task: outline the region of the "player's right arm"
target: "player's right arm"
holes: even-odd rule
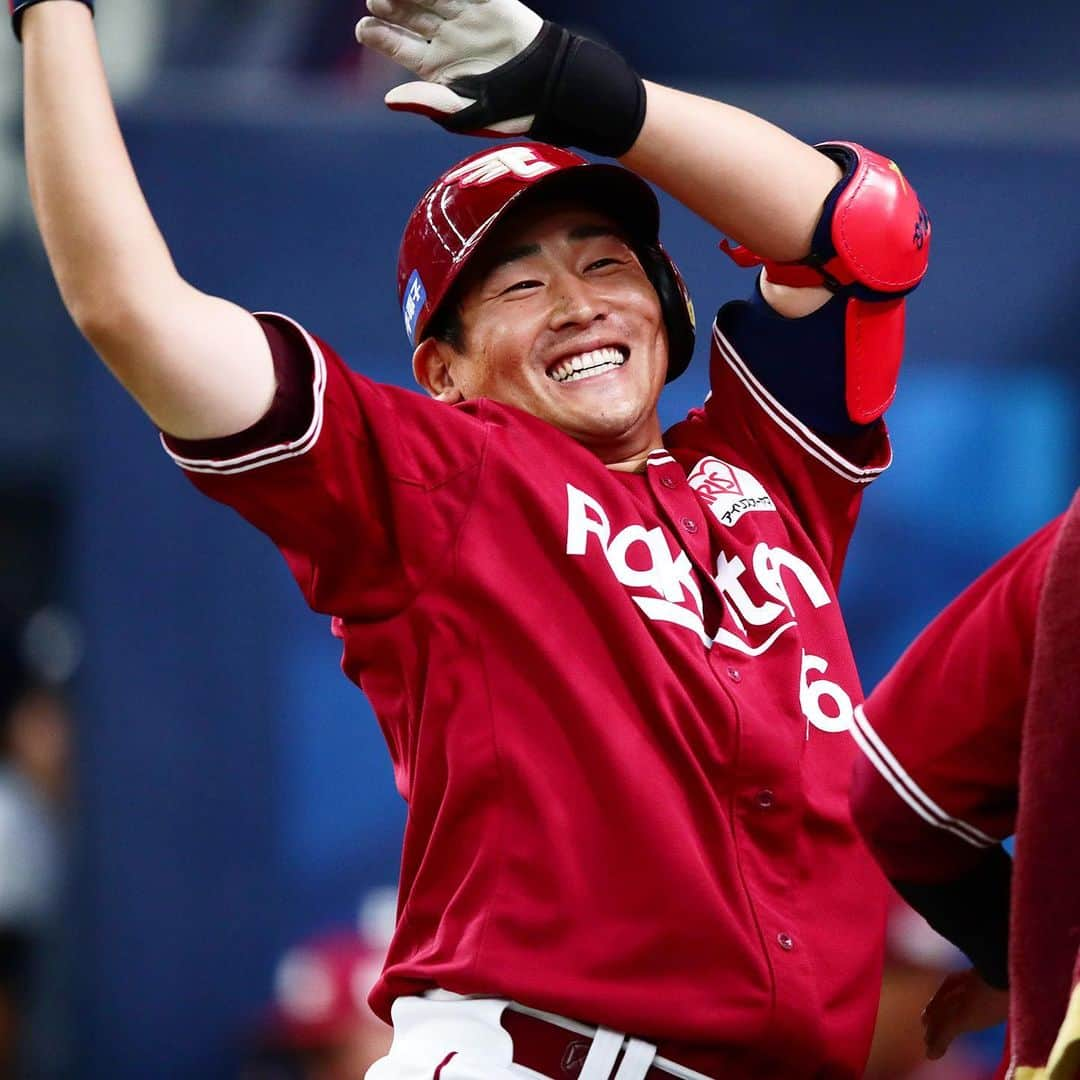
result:
[[[453,539],[483,452],[487,429],[483,421],[411,392],[378,385],[351,371],[332,349],[283,316],[258,316],[196,289],[182,279],[146,204],[120,134],[99,56],[89,5],[78,0],[15,0],[25,53],[27,165],[35,211],[62,296],[77,325],[165,435],[165,448],[199,490],[234,509],[277,544],[311,607],[342,617],[381,618],[404,608]]]
[[[180,277],[140,188],[120,132],[99,53],[90,8],[76,0],[48,0],[20,11],[25,71],[25,140],[28,177],[35,214],[61,295],[72,318],[112,372],[162,430],[185,439],[217,438],[245,430],[267,412],[277,385],[269,345],[255,317],[236,305],[199,291]]]

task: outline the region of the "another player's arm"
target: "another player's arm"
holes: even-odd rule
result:
[[[1008,982],[1008,946],[1012,865],[1000,841],[1015,832],[1022,725],[1029,694],[1038,605],[1061,522],[1053,520],[974,581],[924,629],[857,713],[851,731],[862,752],[854,764],[851,792],[852,816],[869,849],[902,896],[942,934],[963,950],[989,985],[1003,990]]]
[[[181,278],[148,208],[122,140],[99,54],[89,7],[73,0],[35,3],[20,12],[25,68],[25,135],[28,178],[36,217],[61,295],[74,321],[114,374],[161,429],[183,438],[211,438],[239,432],[258,420],[270,406],[276,385],[270,349],[258,323],[248,312],[224,300],[201,293]]]

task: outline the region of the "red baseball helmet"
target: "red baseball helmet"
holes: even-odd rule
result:
[[[669,339],[668,382],[686,370],[692,356],[695,328],[693,307],[680,273],[659,242],[659,204],[651,188],[635,174],[618,166],[592,163],[570,151],[542,143],[507,143],[475,153],[442,175],[420,200],[408,220],[400,246],[398,268],[398,293],[407,335],[414,346],[419,343],[437,310],[489,231],[520,201],[538,191],[579,199],[603,209],[622,225],[659,297]]]

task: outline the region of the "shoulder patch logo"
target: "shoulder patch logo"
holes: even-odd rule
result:
[[[703,502],[723,525],[732,526],[748,511],[776,511],[775,504],[759,481],[750,473],[714,457],[705,457],[695,465],[688,478],[688,482]]]

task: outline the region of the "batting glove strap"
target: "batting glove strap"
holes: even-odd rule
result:
[[[11,12],[13,30],[17,39],[21,42],[21,26],[22,16],[25,10],[34,4],[43,0],[9,0],[9,4]],[[94,7],[93,0],[81,0],[93,13]]]
[[[463,76],[449,81],[450,90],[476,103],[441,120],[448,130],[463,133],[494,129],[498,123],[525,115],[535,116],[529,134],[539,141],[573,147],[615,158],[631,149],[643,126],[647,97],[642,79],[617,52],[546,20],[538,36],[523,52],[487,74]]]

